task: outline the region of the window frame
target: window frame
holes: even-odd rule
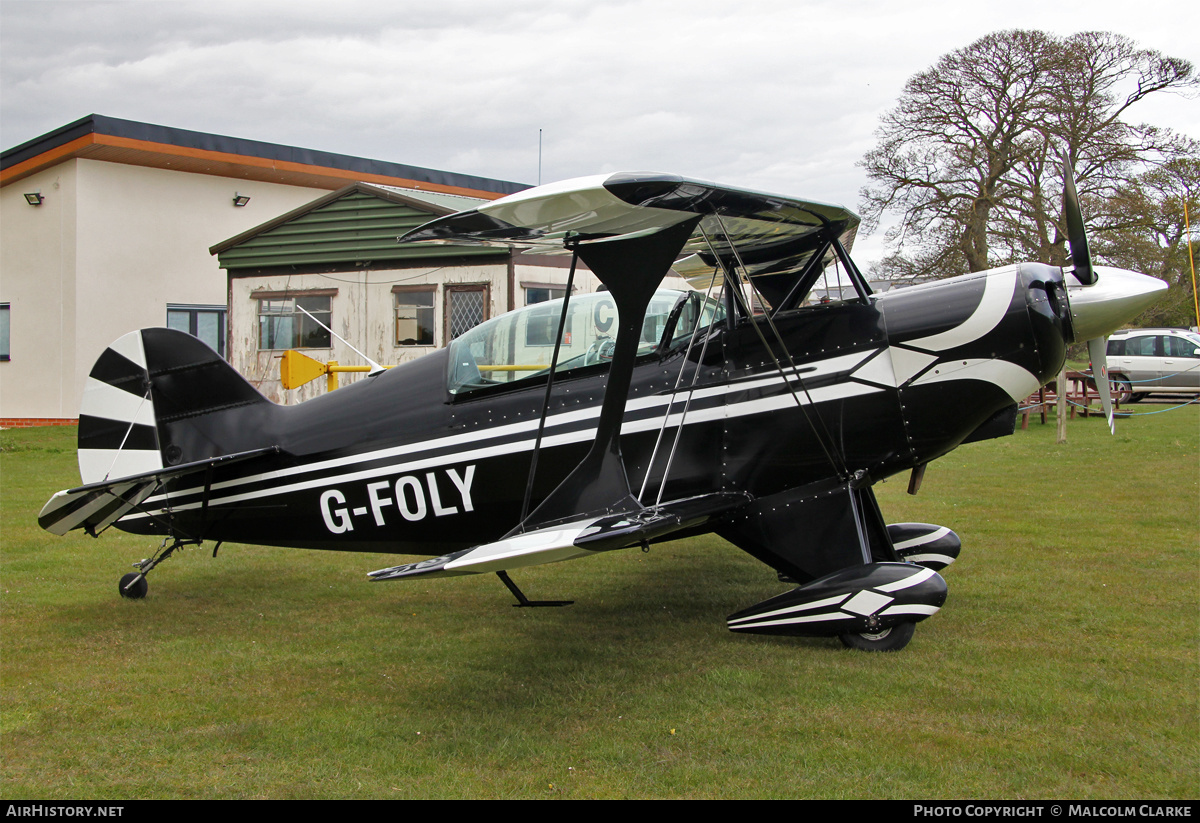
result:
[[[482,318],[476,326],[491,319],[490,302],[491,283],[463,283],[461,284],[446,284],[443,288],[443,344],[448,346],[455,337],[452,333],[451,317],[452,311],[453,294],[458,293],[478,292],[482,294]],[[461,333],[465,333],[471,329],[466,329]]]
[[[528,306],[543,302],[550,302],[554,300],[561,299],[566,296],[566,284],[557,284],[528,282],[521,284],[524,294],[524,305]],[[549,295],[543,299],[530,301],[530,291],[544,291]]]
[[[329,303],[328,310],[309,310],[332,328],[333,298],[337,296],[338,289],[308,289],[309,290],[261,291],[253,293],[249,296],[256,301],[256,337],[257,351],[263,352],[295,350],[331,350],[333,346],[333,335],[328,331],[321,328],[323,338],[328,341],[326,345],[302,345],[303,320],[312,323],[311,318],[296,309],[295,301],[300,299],[327,298]],[[262,318],[271,316],[300,318],[301,322],[294,325],[292,332],[292,345],[269,347],[263,345],[263,331]],[[293,308],[291,312],[263,312],[264,301],[289,301],[293,301]],[[328,315],[322,318],[322,314]]]
[[[0,362],[9,362],[11,359],[11,319],[12,315],[10,302],[2,302],[0,305],[0,312],[3,316],[3,321],[0,321]]]
[[[1200,356],[1197,350],[1200,346],[1196,341],[1182,335],[1167,335],[1163,340],[1165,357],[1174,357],[1194,359]],[[1190,347],[1188,351],[1184,351],[1185,347]]]
[[[1161,336],[1157,335],[1142,334],[1126,337],[1123,356],[1132,357],[1161,357],[1163,347],[1159,341]]]
[[[392,309],[393,315],[393,347],[401,348],[437,347],[437,308],[436,304],[438,288],[436,284],[420,284],[418,285],[402,285],[393,286],[391,291],[394,296]],[[402,342],[399,337],[399,323],[401,319],[399,315],[401,308],[411,308],[417,310],[418,331],[422,330],[421,313],[428,312],[428,322],[429,342]],[[401,305],[402,295],[423,293],[429,295],[429,305],[425,306],[408,303]]]
[[[225,359],[228,328],[228,307],[221,305],[211,304],[188,304],[168,303],[166,307],[167,315],[167,328],[174,328],[170,323],[172,313],[188,313],[188,326],[187,333],[207,343],[199,334],[199,315],[204,314],[214,314],[218,316],[217,351],[218,355]]]

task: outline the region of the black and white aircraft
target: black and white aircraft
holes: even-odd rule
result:
[[[1013,433],[1018,402],[1058,373],[1069,342],[1088,339],[1102,375],[1105,336],[1154,301],[1166,284],[1141,274],[1091,266],[1072,182],[1065,202],[1073,256],[1071,270],[1030,262],[874,295],[848,255],[859,220],[844,208],[657,174],[614,174],[542,186],[428,223],[401,240],[497,243],[574,253],[608,290],[536,305],[490,320],[454,340],[447,348],[295,407],[270,403],[213,351],[192,336],[165,329],[146,329],[123,336],[102,354],[91,373],[80,413],[79,462],[84,486],[53,495],[38,520],[50,532],[121,530],[165,536],[162,549],[121,580],[122,596],[144,597],[147,573],[180,546],[208,541],[439,556],[370,573],[375,581],[497,572],[523,605],[532,605],[506,574],[513,569],[712,531],[775,569],[798,587],[728,617],[729,628],[738,632],[840,636],[847,645],[869,649],[900,649],[946,599],[941,569],[956,557],[961,543],[950,529],[929,524],[885,524],[871,485],[906,470],[916,486],[926,464],[964,443]],[[835,271],[854,288],[848,299],[808,304],[813,286]],[[705,290],[665,290],[660,285],[672,266]]]

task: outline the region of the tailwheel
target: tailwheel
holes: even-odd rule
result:
[[[914,635],[915,623],[911,622],[905,622],[876,632],[860,633],[843,633],[838,636],[844,646],[857,650],[885,652],[902,650],[908,644]]]
[[[132,564],[139,572],[128,573],[123,576],[119,584],[119,592],[122,597],[130,599],[141,599],[146,596],[148,589],[148,583],[146,577],[151,570],[171,556],[176,550],[188,545],[199,545],[202,541],[198,539],[187,539],[173,538],[169,536],[164,539],[155,555]]]
[[[127,573],[121,579],[119,585],[119,592],[122,597],[130,599],[141,599],[146,596],[148,589],[148,583],[143,573]]]

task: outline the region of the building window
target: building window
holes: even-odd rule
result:
[[[445,313],[446,341],[452,340],[488,319],[488,287],[484,285],[474,285],[470,286],[447,286],[445,293]]]
[[[203,306],[176,304],[167,304],[167,327],[188,333],[202,340],[221,356],[225,357],[226,325],[227,311],[225,306]]]
[[[398,286],[392,288],[395,295],[395,346],[431,346],[435,344],[435,310],[434,306],[435,292],[434,287],[406,287]]]
[[[543,286],[525,286],[525,305],[531,305],[552,300],[563,298],[566,293],[565,287]]]
[[[331,348],[331,334],[320,324],[331,325],[331,295],[309,293],[291,296],[269,295],[258,295],[259,350],[271,350],[301,348]],[[305,309],[312,317],[300,310]]]
[[[563,307],[558,303],[553,304],[529,310],[527,323],[525,331],[526,345],[530,347],[541,346],[553,346],[555,342],[554,333],[560,322]],[[573,313],[566,318],[566,326],[562,342],[567,346],[571,346]]]
[[[10,303],[0,303],[0,361],[10,361]]]

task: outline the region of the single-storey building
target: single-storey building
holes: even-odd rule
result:
[[[0,426],[74,421],[91,365],[110,342],[139,327],[172,326],[199,336],[228,358],[230,354],[229,281],[208,249],[219,239],[238,236],[280,215],[313,204],[314,198],[360,183],[414,196],[465,198],[464,203],[493,199],[527,188],[523,184],[92,115],[2,152],[0,165]],[[488,312],[506,304],[503,285],[497,298],[488,293]],[[450,297],[452,308],[469,303],[471,296]],[[469,284],[504,283],[479,276]],[[250,304],[270,312],[270,300]]]

